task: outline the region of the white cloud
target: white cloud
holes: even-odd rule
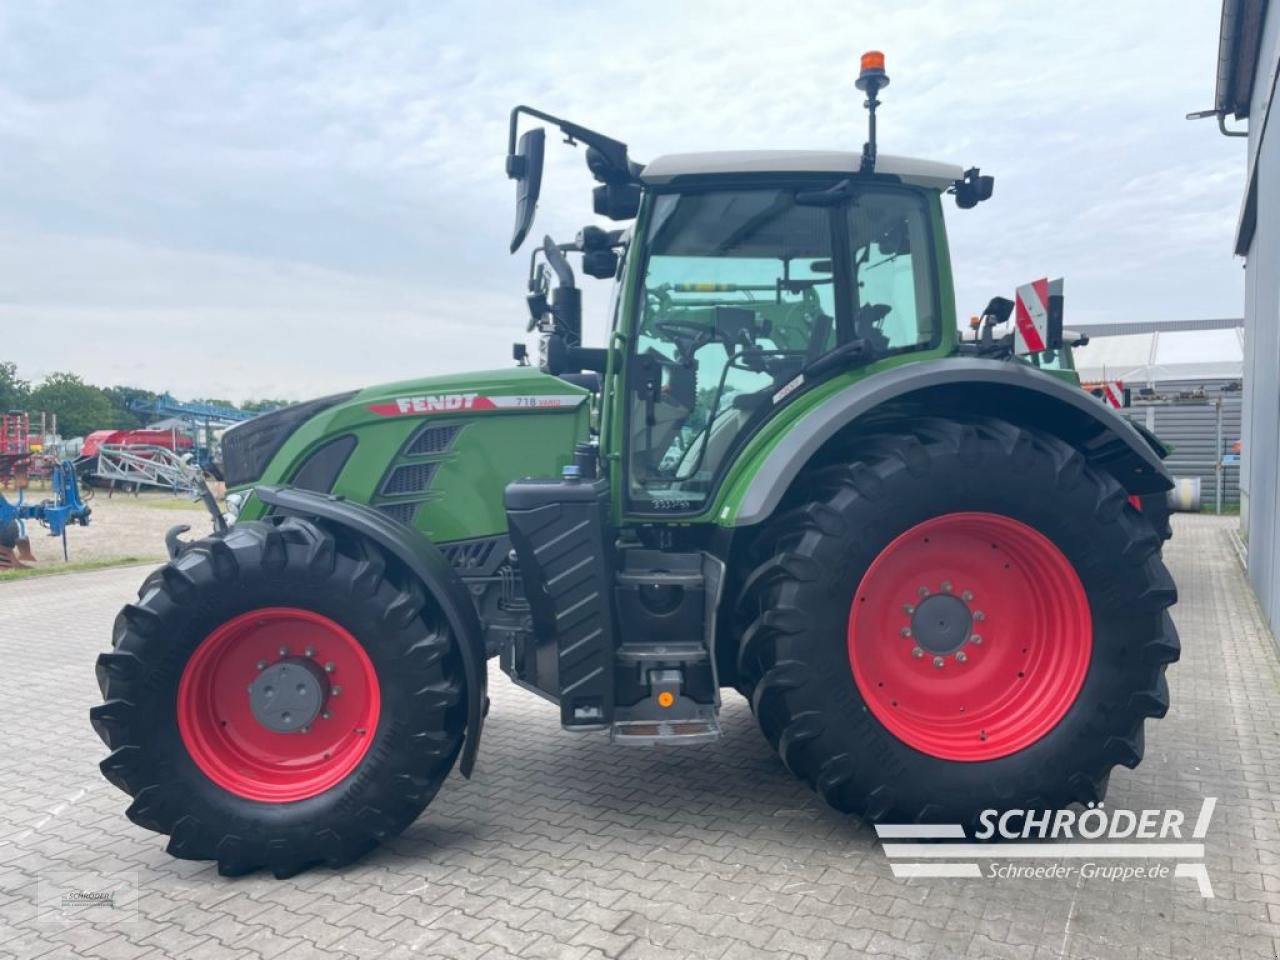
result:
[[[626,140],[639,160],[684,149],[861,145],[864,119],[853,81],[861,49],[885,49],[892,77],[881,116],[883,149],[980,165],[997,176],[996,198],[973,212],[948,211],[961,315],[1034,275],[1065,273],[1072,321],[1238,314],[1243,284],[1229,253],[1244,164],[1239,144],[1181,118],[1211,98],[1218,18],[1212,4],[1168,16],[1140,5],[1021,3],[651,3],[644,6],[350,3],[7,5],[0,12],[0,351],[27,374],[72,367],[94,380],[242,396],[274,392],[296,397],[364,382],[501,364],[523,329],[523,258],[506,255],[513,189],[502,173],[507,110],[530,102]],[[567,236],[592,217],[582,156],[551,142],[538,235]],[[587,335],[602,337],[605,296],[591,291]],[[37,326],[58,338],[13,336]]]

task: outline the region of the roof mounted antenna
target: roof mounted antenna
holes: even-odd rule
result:
[[[877,95],[880,89],[889,84],[889,78],[884,69],[885,59],[882,51],[866,51],[861,58],[859,76],[855,84],[856,88],[866,92],[864,106],[868,111],[868,122],[869,136],[863,147],[860,172],[866,174],[873,173],[876,159],[876,109],[880,104]]]

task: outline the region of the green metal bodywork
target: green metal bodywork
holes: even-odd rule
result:
[[[514,478],[556,475],[571,461],[575,444],[588,438],[593,413],[587,391],[525,366],[510,369],[425,378],[371,387],[307,420],[282,444],[256,483],[288,483],[310,452],[338,435],[353,433],[359,444],[337,477],[332,493],[385,509],[401,499],[381,492],[389,469],[404,463],[438,461],[435,477],[412,514],[411,524],[437,543],[496,535],[506,531],[502,490]],[[626,512],[623,498],[625,363],[629,341],[636,333],[638,318],[633,307],[645,262],[641,251],[633,249],[625,259],[619,280],[618,303],[596,419],[601,452],[610,480],[615,524],[654,522],[732,526],[743,496],[769,452],[813,409],[835,395],[891,367],[950,355],[956,350],[956,313],[950,261],[939,192],[920,188],[927,201],[933,240],[940,327],[936,345],[843,371],[797,395],[744,441],[714,491],[697,513],[656,515]],[[395,403],[399,398],[464,393],[498,397],[583,395],[578,406],[545,410],[519,408],[383,415],[373,409]],[[429,419],[432,424],[464,426],[446,452],[407,459],[403,451],[417,430]],[[266,511],[250,494],[239,512],[243,519],[257,519]],[[644,237],[651,206],[651,196],[642,203],[633,236]]]
[[[303,422],[272,457],[258,483],[288,483],[313,450],[338,436],[355,435],[358,444],[339,473],[331,493],[383,508],[398,503],[416,503],[411,523],[436,543],[500,534],[506,531],[502,492],[507,483],[520,477],[557,475],[572,458],[574,444],[587,438],[590,407],[588,391],[527,367],[408,380],[371,387]],[[404,398],[464,397],[473,394],[490,398],[580,397],[578,405],[541,409],[526,407],[383,413]],[[397,497],[383,492],[384,479],[395,466],[415,463],[437,463],[428,492]],[[419,429],[425,425],[460,427],[445,451],[408,457],[404,449]],[[239,512],[242,519],[258,519],[266,512],[264,506],[250,495]]]

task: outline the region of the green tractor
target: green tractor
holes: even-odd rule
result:
[[[1141,509],[1172,486],[1157,445],[1073,384],[1025,360],[1061,346],[1061,290],[1050,284],[1030,306],[995,298],[973,336],[958,336],[942,201],[948,193],[965,209],[991,196],[992,178],[945,164],[877,154],[874,125],[884,59],[868,55],[858,82],[871,116],[863,151],[769,151],[667,155],[642,166],[620,141],[526,106],[512,110],[506,173],[518,183],[514,253],[531,229],[542,173],[546,126],[585,146],[597,213],[628,228],[585,227],[571,244],[546,240],[532,251],[528,299],[537,362],[518,343],[511,368],[393,383],[301,403],[234,426],[221,441],[228,509],[205,539],[168,538],[170,560],[145,580],[96,665],[103,698],[91,721],[111,751],[100,768],[131,800],[129,819],[164,835],[176,857],[216,860],[222,874],[346,864],[407,828],[431,801],[454,766],[472,776],[487,710],[487,662],[558,707],[562,727],[627,746],[700,744],[718,738],[722,689],[744,695],[780,761],[834,807],[874,822],[971,823],[983,809],[1052,808],[1102,800],[1112,767],[1141,761],[1144,721],[1167,711],[1166,666],[1180,654],[1160,533]],[[570,256],[589,277],[615,280],[610,334],[602,346],[581,343],[581,298]]]

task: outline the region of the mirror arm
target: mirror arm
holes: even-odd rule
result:
[[[510,158],[516,157],[516,148],[518,133],[518,120],[521,113],[542,120],[559,128],[566,135],[566,142],[573,144],[581,142],[598,151],[612,168],[616,169],[626,180],[632,181],[636,179],[628,160],[626,144],[577,124],[525,105],[517,105],[510,113],[508,140],[508,177],[517,179],[520,171],[512,172]]]

